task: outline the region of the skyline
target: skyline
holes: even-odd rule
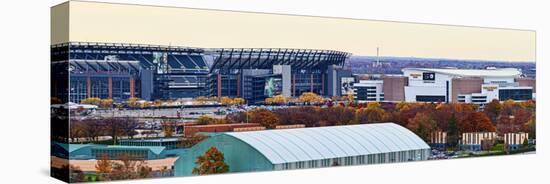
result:
[[[72,1],[64,8],[72,10],[67,13],[70,17],[68,25],[52,25],[52,32],[61,33],[71,31],[68,37],[52,35],[52,44],[70,41],[131,43],[214,48],[236,47],[241,48],[292,48],[327,49],[350,52],[355,56],[376,56],[376,47],[380,47],[380,56],[457,59],[466,60],[478,60],[532,62],[536,61],[535,52],[535,31],[456,26],[350,19],[240,12],[151,6]],[[63,7],[59,5],[53,8]]]

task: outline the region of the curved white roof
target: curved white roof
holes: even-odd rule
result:
[[[405,68],[401,71],[411,70],[431,72],[458,76],[471,77],[516,77],[522,74],[521,71],[515,68],[508,68],[486,69],[458,69],[436,68]]]
[[[403,127],[393,123],[379,123],[373,124],[323,127],[276,130],[241,132],[231,132],[226,134],[234,137],[248,144],[260,152],[270,161],[274,164],[303,161],[324,159],[392,152],[410,150],[427,149],[431,148],[424,141],[412,132]]]

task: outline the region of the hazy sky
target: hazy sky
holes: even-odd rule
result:
[[[535,61],[535,31],[434,25],[334,18],[328,18],[252,13],[144,6],[70,1],[70,41],[133,43],[214,48],[220,47],[329,49],[350,52],[354,55],[376,55],[376,48],[380,46],[381,56],[404,56],[438,58],[474,59],[520,61]],[[58,43],[67,41],[53,34],[52,43]]]

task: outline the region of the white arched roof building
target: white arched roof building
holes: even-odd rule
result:
[[[230,167],[230,172],[235,172],[269,170],[277,170],[324,167],[346,165],[355,165],[427,160],[431,149],[421,138],[402,126],[392,123],[379,123],[377,124],[370,124],[339,126],[258,131],[242,132],[228,132],[210,138],[196,145],[179,158],[175,166],[175,175],[190,175],[196,158],[214,146],[224,154],[225,161]]]
[[[274,164],[325,159],[332,158],[340,158],[352,156],[365,155],[423,149],[431,148],[419,137],[407,129],[394,123],[381,123],[375,124],[325,127],[313,128],[292,129],[265,131],[240,132],[228,133],[227,134],[243,141],[256,149]]]

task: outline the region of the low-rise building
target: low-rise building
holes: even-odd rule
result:
[[[430,142],[429,143],[432,148],[441,149],[442,149],[446,148],[447,142],[447,132],[439,131],[435,131],[437,132],[433,132],[430,138]]]
[[[514,150],[519,148],[523,145],[528,142],[528,138],[529,134],[527,133],[522,132],[518,133],[505,133],[503,137],[505,147],[509,150]]]
[[[483,150],[483,145],[486,144],[490,144],[490,142],[494,142],[497,138],[497,136],[496,132],[470,132],[466,133],[462,133],[462,136],[460,142],[459,147],[464,150],[478,151]]]

